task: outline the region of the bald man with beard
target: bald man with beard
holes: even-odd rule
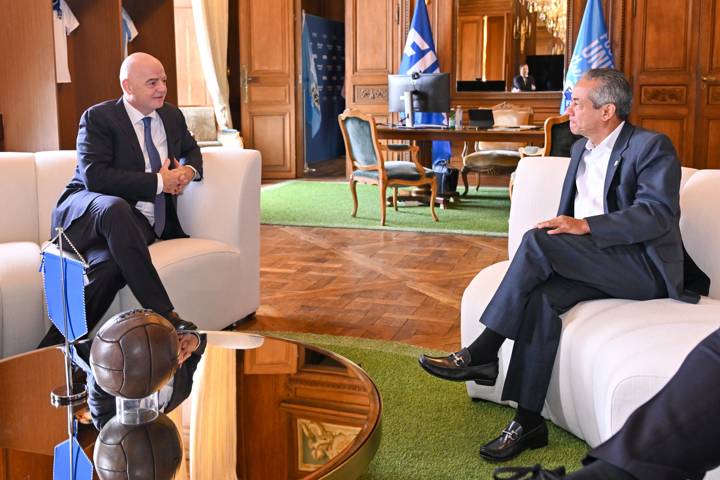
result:
[[[126,58],[121,65],[119,78],[123,93],[121,98],[104,102],[89,108],[81,116],[77,141],[77,165],[74,175],[62,194],[51,216],[52,231],[61,226],[69,239],[89,263],[85,288],[86,315],[89,329],[93,328],[105,313],[119,290],[127,285],[143,307],[151,309],[167,318],[180,331],[196,330],[194,323],[179,318],[151,260],[148,246],[157,240],[187,237],[179,222],[176,210],[176,199],[191,181],[199,181],[202,177],[202,158],[200,150],[187,128],[184,117],[177,107],[166,102],[167,78],[161,61],[145,53],[134,53]],[[39,346],[46,346],[63,342],[63,336],[52,326]]]

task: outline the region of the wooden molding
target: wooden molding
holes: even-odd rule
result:
[[[354,102],[360,104],[386,104],[388,95],[388,86],[383,86],[354,85]]]
[[[687,94],[687,87],[683,85],[661,85],[655,85],[651,86],[641,86],[641,103],[649,105],[682,105],[686,104]]]

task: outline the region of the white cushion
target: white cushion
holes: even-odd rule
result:
[[[35,181],[35,166],[33,154],[29,153],[6,153],[0,152],[0,203],[0,212],[0,243],[5,242],[33,241],[37,239],[38,226],[37,217],[34,213],[37,209],[37,193]]]
[[[64,189],[73,176],[76,163],[76,151],[48,151],[46,152],[39,152],[35,154],[35,162],[37,175],[38,193],[38,225],[39,229],[37,241],[41,244],[55,236],[55,232],[50,232],[51,222],[51,213]]]
[[[33,242],[8,242],[0,244],[0,357],[8,356],[34,349],[40,341],[45,332],[46,327],[43,309],[42,277],[39,271],[41,257],[39,246]]]
[[[702,170],[694,174],[686,183],[681,193],[681,208],[682,214],[680,224],[684,244],[689,254],[697,264],[711,279],[710,293],[711,297],[720,299],[720,254],[717,247],[720,240],[720,215],[717,209],[720,204],[720,170]]]
[[[241,253],[224,243],[207,239],[190,238],[156,242],[150,246],[150,252],[155,266],[176,310],[181,317],[197,324],[201,329],[210,330],[222,329],[252,312],[256,307],[254,300],[259,295],[258,286],[249,279],[252,275],[244,265],[245,260]],[[120,291],[120,309],[124,310],[141,307],[127,286]]]

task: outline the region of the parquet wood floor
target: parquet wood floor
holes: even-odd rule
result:
[[[255,317],[239,326],[240,330],[266,330],[308,332],[400,341],[415,345],[446,350],[457,350],[460,340],[460,301],[463,290],[476,273],[485,266],[507,258],[507,239],[501,238],[404,232],[272,226],[262,225],[261,230],[261,305]]]

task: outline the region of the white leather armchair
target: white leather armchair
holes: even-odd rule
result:
[[[695,305],[668,299],[641,301],[610,299],[582,302],[563,315],[563,331],[543,414],[556,424],[595,446],[608,438],[621,427],[632,411],[649,399],[672,377],[685,357],[702,339],[720,326],[720,215],[716,207],[720,202],[720,170],[696,170],[684,168],[681,190],[681,229],[686,249],[698,265],[712,279],[710,294]],[[562,183],[570,159],[562,157],[527,157],[519,162],[510,214],[508,251],[511,259],[517,249],[524,233],[539,221],[553,217],[556,213]],[[461,339],[464,347],[472,342],[484,328],[478,320],[507,270],[509,260],[486,267],[470,283],[463,294],[461,309]],[[513,345],[507,340],[500,351],[500,373],[495,387],[478,386],[473,382],[466,383],[469,396],[499,402]],[[720,470],[708,474],[707,479],[720,479]]]
[[[150,247],[152,259],[176,309],[181,316],[198,324],[201,329],[221,329],[255,312],[259,304],[259,211],[261,158],[258,151],[232,148],[212,147],[203,150],[204,178],[199,182],[193,182],[179,198],[179,214],[182,225],[191,238],[157,242]],[[41,276],[38,272],[41,245],[50,238],[50,213],[64,187],[71,177],[76,162],[74,150],[35,153],[0,153],[0,201],[5,207],[0,214],[0,358],[34,349],[50,324],[44,309]],[[139,305],[127,286],[120,291],[105,317]]]

